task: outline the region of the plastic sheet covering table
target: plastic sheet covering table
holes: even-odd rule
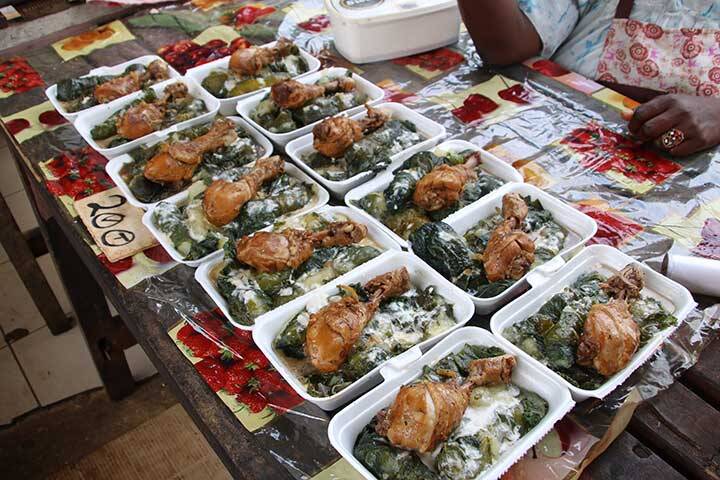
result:
[[[656,267],[675,240],[702,242],[702,225],[720,215],[720,155],[716,149],[685,159],[671,159],[628,138],[624,117],[631,113],[634,102],[541,58],[498,71],[483,69],[465,30],[458,44],[424,54],[374,64],[352,65],[332,50],[332,30],[320,0],[292,2],[230,2],[219,0],[198,1],[141,10],[79,35],[46,44],[40,43],[0,62],[0,117],[41,218],[47,220],[45,230],[77,311],[91,314],[94,307],[83,299],[83,289],[101,287],[232,474],[239,478],[360,478],[329,444],[326,433],[329,414],[300,399],[267,364],[247,333],[230,328],[193,278],[193,269],[172,263],[166,253],[155,248],[114,264],[103,258],[74,214],[71,201],[113,186],[103,169],[106,160],[86,146],[76,131],[51,108],[42,90],[65,77],[79,76],[98,66],[114,64],[156,52],[181,72],[250,44],[262,44],[284,35],[320,58],[324,66],[348,67],[384,88],[388,100],[400,102],[445,126],[450,137],[470,140],[516,167],[528,181],[566,200],[598,221],[599,232],[592,242],[612,245]],[[600,456],[583,475],[593,478],[682,478],[716,478],[720,473],[717,461],[718,439],[713,427],[720,422],[717,365],[717,312],[712,299],[699,299],[705,310],[696,310],[658,353],[604,402],[586,402],[578,406],[507,475],[511,478],[573,478]],[[128,372],[116,355],[121,342],[91,346],[106,384]],[[108,331],[120,327],[110,319],[100,327],[81,322],[88,339],[113,338]],[[477,317],[470,324],[486,326],[488,319]],[[705,347],[707,359],[693,367]],[[103,355],[117,363],[103,365]]]

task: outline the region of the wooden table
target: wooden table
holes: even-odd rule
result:
[[[45,240],[58,268],[102,379],[110,396],[120,397],[133,391],[133,381],[122,351],[137,340],[232,475],[237,478],[293,478],[256,437],[249,434],[204,382],[166,333],[179,319],[171,314],[158,315],[150,305],[151,300],[139,289],[127,290],[119,286],[115,276],[100,264],[77,224],[41,183],[33,166],[39,159],[28,158],[28,154],[3,127],[3,132],[13,153]],[[720,363],[720,341],[715,340],[703,353],[698,363],[665,391],[639,407],[626,432],[585,471],[583,478],[603,479],[634,478],[672,479],[685,477],[711,479],[720,477],[720,436],[716,433],[720,420],[720,375],[717,368]],[[190,290],[199,289],[192,277],[193,270],[179,265],[166,275],[177,282],[184,282]],[[121,316],[112,318],[103,297],[111,301]],[[313,448],[299,437],[296,448]]]

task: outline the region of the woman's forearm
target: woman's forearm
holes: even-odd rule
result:
[[[488,63],[502,65],[516,63],[539,54],[542,49],[542,42],[533,25],[518,6],[516,0],[458,0],[459,6],[463,20],[473,40],[479,55]]]

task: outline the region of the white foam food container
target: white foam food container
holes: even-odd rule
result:
[[[325,0],[325,6],[330,18],[336,47],[341,54],[353,63],[362,63],[373,62],[410,55],[434,49],[457,42],[459,37],[461,19],[456,0]]]
[[[217,266],[225,261],[221,253],[205,260],[195,272],[195,278],[228,320],[236,327],[245,330],[253,330],[256,326],[270,319],[277,309],[268,312],[256,318],[254,325],[250,326],[241,324],[235,321],[229,311],[227,303],[219,292],[211,275]],[[375,225],[366,222],[364,218],[346,207],[324,206],[302,213],[314,212],[330,218],[338,215],[342,215],[355,222],[365,224],[368,229],[368,238],[374,241],[383,251],[390,250],[400,250],[399,245]],[[288,303],[304,300],[310,295],[314,295],[317,289],[313,289]],[[262,230],[272,231],[274,226],[269,226]],[[327,283],[331,284],[344,276]],[[296,217],[300,215],[292,215]]]
[[[187,70],[185,77],[193,79],[202,86],[203,80],[213,71],[218,70],[227,71],[229,67],[230,55],[198,66]],[[216,97],[220,103],[220,113],[223,115],[232,115],[236,113],[236,106],[239,101],[254,95],[260,92],[267,92],[270,87],[265,88],[243,94],[235,97],[221,98]],[[307,63],[308,67],[308,71],[293,78],[298,79],[306,75],[316,72],[320,68],[321,64],[319,60],[303,49],[299,48],[300,55]],[[261,46],[267,48],[272,47],[278,42],[274,41]]]
[[[108,104],[100,105],[92,110],[81,114],[76,120],[74,126],[83,138],[92,148],[108,158],[111,158],[130,151],[139,145],[156,141],[165,135],[188,127],[207,122],[215,116],[219,108],[219,101],[203,89],[192,79],[183,78],[172,81],[167,81],[151,87],[159,97],[162,96],[164,88],[173,83],[180,82],[187,85],[189,94],[204,101],[208,112],[178,123],[115,147],[109,148],[100,147],[91,135],[92,128],[101,123],[113,114],[143,96],[143,91],[139,91],[117,100]]]
[[[269,93],[269,89],[252,95],[250,97],[238,102],[236,108],[238,113],[264,135],[272,140],[278,146],[283,147],[291,140],[311,132],[313,128],[319,121],[310,124],[290,132],[282,133],[274,133],[269,131],[252,120],[250,114],[256,107]],[[359,91],[365,93],[368,97],[367,103],[373,105],[384,99],[384,91],[373,83],[352,72],[352,77],[355,81]],[[328,76],[337,77],[348,75],[349,70],[338,67],[331,67],[333,68],[324,69],[298,78],[297,81],[306,84],[314,84],[321,79]],[[364,109],[364,105],[359,105],[343,112],[348,115],[356,113]]]
[[[459,351],[467,344],[500,347],[512,354],[489,331],[476,327],[464,327],[447,336],[425,354],[404,366],[388,364],[379,371],[385,380],[382,384],[352,403],[333,417],[329,425],[328,432],[330,442],[349,463],[368,480],[377,480],[353,454],[355,442],[360,433],[376,414],[392,404],[402,386],[411,383],[422,375],[424,366],[434,364],[443,358]],[[509,449],[482,475],[476,480],[490,480],[497,479],[504,473],[551,430],[555,423],[564,417],[573,408],[574,403],[568,390],[555,381],[542,370],[522,357],[518,357],[511,381],[519,387],[536,393],[548,402],[548,411],[545,417],[529,432],[523,436]]]
[[[469,150],[480,152],[481,158],[480,166],[482,170],[507,182],[523,183],[523,176],[512,166],[474,144],[463,140],[448,140],[437,146],[433,151],[437,154],[444,152],[461,152]],[[400,165],[394,170],[388,169],[371,180],[350,190],[345,196],[345,203],[352,209],[381,225],[391,237],[404,248],[408,248],[408,242],[367,212],[354,204],[371,193],[382,192],[387,188],[395,177],[395,173]]]
[[[274,340],[294,317],[305,309],[308,303],[314,299],[332,296],[339,293],[338,285],[363,284],[377,276],[402,267],[407,267],[412,286],[421,290],[433,285],[439,294],[453,306],[453,314],[457,324],[451,328],[386,361],[383,365],[395,363],[404,364],[407,360],[403,354],[417,359],[421,350],[425,350],[445,336],[465,325],[472,317],[474,313],[473,304],[465,293],[453,285],[409,252],[389,251],[329,283],[315,290],[311,297],[307,296],[294,300],[272,312],[265,321],[259,323],[253,331],[253,339],[273,365],[300,396],[326,410],[334,410],[368,390],[380,380],[379,372],[382,365],[378,366],[340,392],[328,397],[314,397],[295,375],[284,360],[282,354],[274,348]]]
[[[169,76],[170,78],[156,84],[157,85],[163,84],[174,79],[178,79],[182,77],[175,69],[157,55],[146,55],[112,66],[103,66],[90,70],[84,77],[104,75],[117,75],[123,73],[128,66],[135,64],[141,64],[146,66],[156,60],[160,60],[167,65]],[[44,90],[46,95],[55,109],[65,118],[72,123],[80,114],[92,111],[104,105],[110,105],[126,97],[121,97],[105,104],[101,104],[76,112],[68,112],[63,108],[62,104],[57,98],[57,83]]]
[[[160,202],[145,203],[136,198],[125,181],[121,174],[121,170],[125,165],[134,162],[128,152],[110,160],[106,165],[106,172],[121,191],[131,205],[147,210]],[[236,124],[241,126],[243,130],[251,136],[263,152],[259,158],[266,158],[270,156],[273,150],[272,143],[258,132],[258,131],[241,118],[236,116],[227,117]],[[166,140],[170,133],[166,133],[159,137],[143,146],[150,147]],[[182,196],[187,189],[192,184],[188,184],[187,188],[161,201],[171,201]]]
[[[387,167],[387,171],[397,168],[403,161],[416,153],[431,147],[444,138],[446,134],[446,128],[432,120],[401,104],[392,102],[377,105],[373,108],[389,113],[392,119],[401,120],[407,120],[413,123],[424,140],[396,154],[391,156],[391,164]],[[313,134],[309,133],[288,143],[286,147],[286,153],[305,171],[331,192],[337,199],[342,199],[347,192],[376,176],[376,172],[363,172],[345,180],[333,181],[326,178],[321,175],[303,161],[303,156],[314,152],[313,143]],[[350,116],[357,120],[363,118],[367,115],[366,111]]]
[[[142,222],[148,229],[173,259],[178,262],[193,267],[198,267],[203,263],[215,258],[222,258],[223,250],[220,249],[199,259],[193,260],[186,260],[177,250],[168,236],[157,228],[153,220],[153,216],[157,203],[146,211],[142,218]],[[285,161],[285,172],[307,184],[311,184],[315,193],[313,200],[302,208],[283,216],[279,217],[276,221],[282,220],[307,213],[323,206],[328,202],[329,198],[327,191],[295,166]],[[179,194],[162,201],[182,205],[186,205],[189,201],[189,192],[186,190]]]
[[[593,390],[585,390],[573,385],[551,369],[504,338],[502,334],[505,329],[527,318],[538,311],[551,297],[573,283],[583,273],[597,272],[610,277],[629,264],[637,265],[645,273],[645,286],[641,294],[657,300],[672,314],[678,318],[678,324],[683,321],[696,305],[690,293],[687,289],[616,249],[605,245],[594,245],[588,247],[557,271],[551,274],[537,270],[528,275],[527,279],[532,287],[530,291],[497,312],[491,317],[491,330],[500,340],[505,348],[545,371],[545,373],[569,389],[574,399],[579,402],[589,398],[602,399],[620,385],[637,369],[644,364],[675,330],[677,326],[670,327],[657,333],[641,348],[635,353],[626,367],[608,379],[600,388]]]
[[[529,184],[509,183],[494,191],[463,209],[448,216],[443,222],[447,224],[462,236],[481,220],[493,216],[501,209],[503,195],[510,193],[516,193],[522,196],[528,196],[533,200],[539,200],[543,207],[551,213],[555,221],[565,229],[567,233],[564,248],[554,258],[530,271],[502,293],[494,297],[486,298],[471,296],[478,314],[487,314],[493,312],[519,294],[524,288],[524,279],[534,271],[551,272],[556,270],[565,262],[564,258],[568,258],[579,251],[586,242],[595,235],[597,228],[596,222],[590,217],[555,197]],[[412,249],[410,241],[408,246]]]

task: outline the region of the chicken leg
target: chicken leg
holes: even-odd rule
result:
[[[273,47],[250,47],[236,50],[231,56],[229,63],[229,69],[241,75],[253,76],[258,74],[264,68],[272,63],[276,60],[289,54],[294,45],[291,41],[285,38],[280,38]]]
[[[158,153],[147,162],[144,168],[144,176],[149,180],[159,183],[172,183],[191,179],[197,167],[202,160],[204,153],[232,144],[237,138],[234,122],[227,119],[222,118],[215,121],[207,133],[189,141],[168,143],[163,144]]]
[[[331,303],[310,316],[306,336],[306,352],[313,366],[320,372],[326,373],[337,371],[346,360],[349,353],[359,338],[364,328],[372,318],[382,301],[388,298],[402,294],[410,288],[408,269],[404,267],[373,278],[364,286],[370,298],[367,302],[361,302],[355,294],[343,298],[339,301]]]
[[[606,304],[594,304],[590,309],[583,330],[577,350],[577,364],[594,367],[602,376],[609,377],[619,371],[627,365],[639,346],[640,340],[640,329],[631,314],[625,301],[615,299]]]
[[[474,169],[480,162],[480,154],[476,153],[471,155],[465,163],[452,166],[445,164],[437,166],[419,180],[413,193],[413,202],[421,208],[429,212],[445,209],[457,203],[466,184],[470,181],[477,179],[477,175]]]
[[[236,245],[236,258],[241,262],[261,272],[274,272],[298,267],[312,256],[315,248],[348,245],[361,241],[367,234],[367,226],[349,221],[332,223],[324,230],[317,232],[310,232],[303,230],[289,229],[278,232],[257,232],[252,235],[241,238]]]
[[[96,86],[94,90],[94,97],[100,103],[106,103],[139,90],[144,82],[151,80],[158,81],[168,79],[169,75],[167,64],[160,60],[155,60],[148,65],[143,75],[136,71],[132,71],[124,75],[120,76]]]
[[[237,217],[244,205],[253,198],[259,189],[264,183],[277,177],[284,172],[284,162],[278,155],[269,158],[259,159],[251,170],[236,181],[232,182],[221,180],[214,181],[206,191],[203,200],[203,209],[209,222],[218,227],[225,225]]]
[[[351,78],[347,77],[343,77],[321,84],[309,85],[293,80],[287,80],[277,83],[271,87],[271,98],[279,107],[287,109],[294,109],[299,108],[316,98],[326,95],[339,92],[350,92],[356,89],[355,81]]]
[[[397,447],[422,453],[432,452],[440,442],[445,441],[459,425],[469,404],[470,392],[477,386],[509,383],[516,361],[513,355],[504,355],[497,357],[474,360],[468,365],[469,375],[463,385],[451,380],[444,382],[425,381],[401,387],[393,403],[387,410],[380,412],[376,429],[377,433],[387,437],[391,444]]]
[[[313,148],[321,154],[327,157],[334,158],[342,157],[347,150],[356,142],[362,139],[364,134],[379,129],[390,117],[385,113],[367,105],[367,116],[360,120],[354,120],[343,116],[339,116],[327,118],[313,128]]]
[[[492,282],[508,279],[516,280],[521,278],[529,269],[535,259],[535,245],[530,236],[518,229],[523,223],[528,211],[527,206],[522,198],[516,194],[506,194],[503,198],[503,205],[502,212],[504,219],[502,223],[493,230],[486,247],[481,257],[484,267],[487,279]]]

